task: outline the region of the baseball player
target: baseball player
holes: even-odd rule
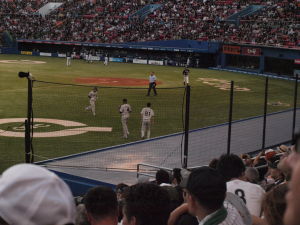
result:
[[[156,88],[156,79],[157,79],[154,73],[155,72],[151,72],[150,76],[149,77],[149,86],[147,96],[149,96],[151,91],[151,89],[153,89],[155,97],[157,95]]]
[[[67,61],[66,64],[68,66],[72,65],[71,64],[71,53],[68,51],[66,54]]]
[[[150,126],[152,122],[153,124],[154,111],[149,107],[151,107],[151,103],[147,103],[147,107],[144,107],[141,112],[142,121],[141,134],[141,138],[144,139],[145,137],[146,132],[147,134],[147,139],[151,138],[150,137]]]
[[[123,131],[123,138],[126,138],[127,140],[129,133],[128,128],[127,123],[128,125],[128,121],[131,111],[132,113],[131,106],[127,103],[127,99],[123,99],[123,104],[120,106],[119,111],[121,115],[121,120]]]
[[[184,85],[188,85],[189,83],[189,73],[190,71],[187,66],[186,66],[182,73],[183,75],[183,81]]]
[[[92,111],[94,117],[95,115],[96,117],[96,111],[95,104],[98,97],[97,94],[98,96],[98,91],[97,87],[94,87],[92,91],[89,92],[88,96],[90,105],[85,108],[87,112],[88,111]]]
[[[108,56],[105,56],[104,61],[104,65],[107,66],[108,64]]]

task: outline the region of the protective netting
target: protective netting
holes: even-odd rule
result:
[[[35,81],[33,89],[33,102],[34,132],[33,145],[34,149],[35,161],[38,161],[66,155],[104,148],[141,140],[141,110],[149,102],[155,114],[153,122],[151,126],[151,138],[181,132],[183,128],[182,118],[184,94],[184,88],[157,89],[158,96],[146,96],[148,90],[144,88],[120,88],[98,87],[98,97],[95,104],[95,116],[86,108],[90,105],[88,95],[93,88],[89,86],[67,85],[45,82]],[[140,158],[148,157],[145,153],[147,147],[151,148],[151,154],[155,156],[155,151],[159,151],[160,159],[171,153],[167,152],[162,154],[160,150],[166,146],[160,143],[154,146],[149,141],[138,153],[128,154],[122,166],[116,164],[115,160],[119,161],[117,153],[111,153],[115,156],[113,162],[111,156],[107,157],[103,155],[95,160],[93,156],[80,164],[76,163],[72,166],[116,168],[131,169],[136,166],[136,164]],[[129,135],[127,139],[123,138],[123,132],[119,108],[122,103],[123,98],[126,98],[132,109],[128,122]],[[181,143],[179,142],[172,147],[172,151],[181,152]],[[106,161],[114,164],[103,164],[102,161]]]
[[[137,163],[145,163],[168,168],[181,167],[182,163],[184,136],[183,138],[185,115],[185,88],[179,88],[157,89],[158,96],[146,96],[148,89],[136,88],[98,87],[98,98],[96,102],[96,117],[89,111],[85,111],[85,107],[89,105],[88,93],[92,90],[93,86],[67,85],[35,81],[33,89],[33,114],[35,125],[33,142],[35,161],[45,160],[77,153],[83,154],[46,162],[48,166],[107,169],[116,170],[136,170]],[[227,152],[229,107],[230,97],[230,84],[223,84],[205,90],[200,86],[191,86],[190,111],[190,127],[188,159],[188,167],[192,167],[207,164],[211,159],[216,158]],[[261,149],[263,138],[263,122],[265,87],[265,81],[262,77],[261,82],[245,85],[239,81],[235,82],[234,87],[232,118],[233,119],[230,148],[230,152],[238,154],[255,151]],[[283,86],[281,81],[270,79],[269,82],[267,112],[266,131],[265,147],[271,146],[291,140],[292,131],[294,91],[295,83],[289,81]],[[151,102],[155,115],[151,130],[151,140],[141,140],[141,117],[140,112],[147,102]],[[127,139],[123,139],[121,120],[119,109],[123,98],[127,98],[132,110],[128,124],[130,134]],[[297,114],[296,128],[299,128],[300,110]],[[49,137],[38,137],[47,133],[51,133]],[[56,123],[53,119],[61,121]],[[52,121],[42,120],[46,118]],[[300,98],[298,92],[298,103]]]

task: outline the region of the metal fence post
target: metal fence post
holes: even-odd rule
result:
[[[266,127],[267,111],[268,95],[269,79],[270,78],[266,77],[265,84],[265,88],[264,105],[264,110],[263,127],[262,146],[262,150],[265,149],[265,145],[266,133]]]
[[[189,143],[188,144],[189,138],[189,126],[190,102],[190,87],[188,84],[186,87],[186,99],[185,116],[185,124],[184,129],[185,127],[184,142],[184,155],[183,164],[183,168],[187,168],[188,151],[188,147]]]
[[[297,103],[298,87],[298,74],[297,72],[295,82],[294,97],[294,102],[293,117],[292,133],[292,140],[296,141],[294,139],[295,135],[296,119],[297,107]]]
[[[32,146],[31,139],[31,135],[32,129],[31,131],[32,121],[32,82],[31,78],[27,78],[28,82],[28,87],[27,112],[27,118],[25,121],[25,162],[27,163],[29,163],[33,162],[33,156],[31,156],[31,150]]]
[[[228,128],[228,133],[227,148],[227,152],[228,156],[230,154],[231,142],[231,136],[232,122],[233,106],[233,102],[234,86],[234,81],[231,81],[230,95],[229,110]]]

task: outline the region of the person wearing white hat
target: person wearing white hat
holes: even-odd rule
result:
[[[6,169],[0,178],[0,218],[8,224],[13,225],[69,225],[75,223],[75,216],[76,212],[75,205],[72,194],[66,183],[55,174],[44,168],[33,164],[19,164]]]

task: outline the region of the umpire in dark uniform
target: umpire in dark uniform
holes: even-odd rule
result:
[[[155,72],[151,72],[150,76],[149,77],[149,86],[147,96],[150,96],[151,89],[153,89],[154,95],[155,96],[157,95],[156,88],[156,79],[157,79],[154,73]]]

